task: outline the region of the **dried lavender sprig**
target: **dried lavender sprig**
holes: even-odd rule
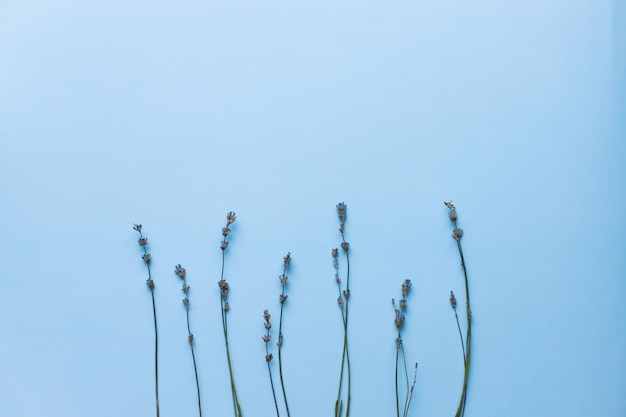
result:
[[[279,411],[272,374],[271,370],[270,363],[274,356],[269,352],[269,343],[271,339],[270,331],[271,327],[270,317],[268,310],[264,310],[264,326],[266,330],[266,334],[261,338],[265,342],[265,346],[266,354],[265,359],[267,364],[270,381],[277,417],[280,417]]]
[[[222,250],[222,261],[220,281],[218,283],[220,290],[221,315],[223,327],[223,331],[231,384],[231,390],[234,413],[235,417],[242,417],[241,408],[238,399],[232,367],[228,339],[227,313],[230,307],[227,301],[229,285],[224,278],[225,260],[225,251],[229,244],[227,237],[231,231],[229,227],[236,219],[235,213],[231,211],[227,215],[227,221],[226,225],[222,230],[223,239],[219,248]]]
[[[464,374],[464,381],[461,396],[455,417],[464,416],[465,406],[466,406],[468,382],[470,366],[471,352],[471,327],[472,317],[467,270],[460,241],[463,234],[463,230],[458,228],[457,221],[458,216],[454,205],[451,201],[443,203],[449,210],[449,218],[453,225],[453,229],[452,238],[456,241],[464,276],[465,283],[466,305],[467,329],[465,341],[466,344]]]
[[[282,289],[279,299],[280,303],[279,332],[279,339],[277,344],[278,348],[278,353],[279,373],[282,391],[286,410],[288,417],[290,417],[290,414],[283,376],[282,365],[282,354],[281,356],[283,341],[282,325],[283,321],[283,308],[288,296],[285,292],[288,278],[286,274],[291,262],[291,256],[289,252],[283,259],[283,272],[280,278]]]
[[[157,417],[160,417],[158,389],[159,388],[158,379],[158,334],[156,310],[154,291],[155,285],[151,275],[150,264],[151,260],[151,256],[147,251],[148,239],[142,235],[142,224],[134,224],[133,229],[138,232],[140,237],[138,238],[139,246],[143,248],[144,253],[142,257],[147,267],[148,273],[148,278],[146,282],[151,291],[153,311],[155,336],[155,381],[156,413]]]
[[[175,271],[176,275],[183,280],[182,290],[185,295],[183,302],[186,312],[186,319],[188,334],[188,342],[190,346],[191,350],[197,389],[197,396],[199,412],[200,417],[202,417],[201,397],[200,392],[198,373],[193,342],[194,342],[194,337],[190,329],[189,310],[190,305],[188,295],[190,288],[187,284],[186,277],[186,269],[179,264],[175,266]]]
[[[399,376],[399,356],[401,350],[406,388],[404,404],[402,408],[402,416],[407,417],[412,398],[414,385],[416,380],[416,374],[414,378],[413,385],[409,387],[409,378],[405,352],[401,334],[402,327],[404,326],[405,320],[405,315],[407,304],[407,296],[410,290],[411,285],[411,281],[407,279],[402,283],[402,295],[396,307],[395,300],[392,299],[392,303],[395,313],[395,318],[394,322],[398,331],[398,335],[396,339],[396,357],[395,376],[396,402],[397,416],[400,417],[399,392],[398,378]]]
[[[457,302],[454,294],[453,291],[450,291],[450,304],[454,311],[461,344],[462,348],[462,352],[464,365],[465,367],[466,360],[465,347],[462,333],[459,320],[458,315],[456,308],[457,306]]]
[[[343,382],[344,368],[347,375],[347,404],[345,417],[349,417],[351,400],[351,374],[349,354],[348,335],[348,319],[350,291],[350,275],[349,252],[349,244],[345,239],[345,223],[347,211],[347,207],[344,202],[340,202],[336,206],[340,223],[339,230],[341,234],[342,241],[340,246],[344,251],[346,258],[346,288],[342,293],[338,272],[335,276],[340,290],[338,302],[342,312],[342,317],[344,329],[344,339],[339,383],[337,400],[335,404],[335,417],[340,417],[343,412],[343,401],[341,397]],[[338,249],[333,249],[334,265],[338,270],[336,253]]]

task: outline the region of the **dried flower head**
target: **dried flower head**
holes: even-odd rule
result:
[[[269,362],[273,359],[273,357],[272,353],[270,353],[265,356],[266,362],[270,363]]]
[[[411,281],[408,279],[407,279],[403,282],[402,287],[402,296],[405,297],[406,297],[410,289],[411,285]]]
[[[451,210],[455,210],[455,206],[452,203],[452,201],[446,202],[444,200],[444,204],[447,205],[445,206]]]
[[[183,303],[186,309],[187,308],[188,310],[189,306],[189,302],[188,298],[184,298],[183,301]]]
[[[342,233],[342,235],[345,231],[344,223],[341,223],[339,229],[340,233]]]
[[[279,276],[279,280],[280,280],[282,286],[284,287],[288,284],[287,283],[288,276],[284,274],[283,274]]]
[[[188,339],[189,344],[192,345],[194,340],[194,336],[193,334],[189,334]]]
[[[181,279],[185,279],[186,271],[180,264],[179,264],[175,266],[175,272]]]
[[[349,299],[350,295],[350,290],[347,290],[347,289],[343,291],[344,298],[347,300]]]
[[[338,267],[338,261],[337,259],[333,259],[333,266],[336,270]]]
[[[280,304],[285,304],[283,303],[287,300],[288,296],[287,294],[280,294],[279,298]]]
[[[186,285],[188,284],[183,284],[182,289],[182,290],[184,293],[188,293],[190,289],[190,286]]]
[[[147,253],[143,255],[142,258],[146,264],[149,264],[151,260],[151,255],[148,253]]]
[[[340,297],[338,297],[338,303],[341,309],[342,307],[342,310],[344,306],[344,302],[342,298]]]
[[[229,304],[230,303],[226,302],[223,308],[224,313],[225,312],[228,312],[230,308],[229,305]]]
[[[332,251],[332,255],[335,259],[338,255],[338,250],[337,248],[333,248]]]
[[[406,310],[407,303],[406,299],[400,299],[399,302],[399,308],[404,311],[405,310]]]
[[[338,284],[342,283],[341,282],[341,280],[338,274],[335,274],[335,279]]]
[[[341,245],[342,249],[347,252],[349,249],[349,243],[347,242],[342,242]]]
[[[141,233],[142,227],[142,225],[140,224],[134,224],[133,229],[136,230],[136,231]]]
[[[150,278],[148,278],[147,282],[146,280],[147,285],[150,289],[154,289],[155,287],[154,281]]]
[[[269,343],[271,339],[271,336],[269,335],[264,335],[263,337],[262,335],[262,339],[265,343]]]
[[[458,228],[457,228],[453,230],[452,238],[453,237],[458,242],[463,234],[463,230]]]
[[[286,269],[289,267],[291,260],[291,258],[290,253],[286,253],[288,254],[284,257],[283,258],[283,268]]]
[[[452,308],[455,309],[456,309],[457,303],[457,301],[453,292],[452,290],[450,293],[450,303]]]
[[[225,240],[223,240],[220,245],[220,248],[223,252],[228,246],[229,242]]]
[[[148,241],[146,237],[140,237],[138,240],[139,246],[144,247],[148,245]]]
[[[230,233],[230,229],[228,227],[224,227],[223,229],[222,227],[222,235],[225,237],[229,235]]]
[[[395,323],[396,326],[399,330],[403,325],[405,320],[405,316],[398,310],[396,310],[396,314]]]
[[[402,346],[402,339],[399,335],[396,339],[396,347],[399,348]]]
[[[232,211],[227,214],[227,226],[228,226],[233,223],[236,219],[236,217],[235,212],[232,212]]]
[[[272,329],[271,328],[271,323],[268,321],[266,321],[264,325],[264,327],[268,330]]]
[[[342,227],[345,221],[346,217],[346,207],[345,203],[341,202],[342,203],[337,204],[338,218],[339,216],[340,222],[342,223]]]
[[[263,314],[264,318],[265,321],[268,322],[270,320],[271,316],[269,312],[267,311],[269,310],[264,310]]]

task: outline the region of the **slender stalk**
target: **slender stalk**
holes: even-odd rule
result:
[[[462,332],[460,326],[458,315],[455,308],[455,315],[457,326],[459,332],[460,340],[462,347],[462,351],[464,366],[466,363],[466,355],[464,342]]]
[[[202,413],[201,400],[198,375],[196,360],[193,345],[191,345],[191,350],[194,368],[196,382],[198,403],[199,413],[200,417],[202,417]]]
[[[156,407],[156,413],[157,417],[161,416],[160,415],[159,406],[159,397],[158,390],[159,386],[158,381],[158,335],[157,322],[155,301],[154,292],[154,288],[151,288],[152,301],[153,309],[154,322],[155,336],[155,385]]]
[[[287,283],[287,277],[286,273],[291,261],[291,256],[289,252],[283,259],[283,272],[280,278],[282,287],[282,291],[280,295],[280,304],[279,329],[278,352],[279,374],[282,392],[286,410],[288,417],[290,417],[290,412],[284,383],[282,361],[282,354],[283,335],[282,331],[283,325],[283,314],[284,304],[287,299],[287,295],[285,294],[285,290]]]
[[[346,302],[345,322],[344,331],[344,335],[345,355],[347,366],[347,398],[346,417],[349,417],[350,413],[351,397],[351,370],[349,353],[348,336],[348,323],[349,313],[348,315],[349,307],[349,295],[345,296]],[[347,294],[350,294],[350,268],[349,255],[348,250],[345,250],[346,262],[346,290]],[[344,233],[342,231],[342,242],[347,245],[344,237]]]
[[[268,372],[269,374],[272,392],[273,397],[275,405],[276,412],[278,417],[280,417],[278,404],[277,401],[272,375],[269,361],[267,361]],[[266,353],[268,350],[266,345],[266,347]]]
[[[279,334],[278,353],[279,375],[283,397],[285,402],[285,406],[288,417],[290,417],[290,414],[283,376],[282,359],[282,354],[281,356],[282,348],[282,329],[283,307],[284,303],[281,303],[279,323]]]
[[[338,264],[337,259],[338,253],[338,249],[333,249],[334,264],[336,269],[336,278],[339,290],[339,296],[338,300],[342,313],[342,319],[344,330],[344,336],[340,377],[337,400],[335,404],[335,417],[341,417],[343,412],[343,402],[341,396],[343,385],[343,377],[345,371],[347,378],[346,413],[344,417],[349,417],[350,413],[351,399],[351,366],[350,362],[348,336],[349,312],[350,286],[349,244],[345,239],[345,235],[346,205],[342,202],[336,205],[340,222],[339,230],[341,234],[341,248],[344,250],[346,258],[346,289],[341,294],[341,286],[338,271]]]
[[[197,391],[197,398],[198,404],[199,416],[202,417],[201,397],[200,392],[198,373],[193,342],[194,342],[194,337],[191,331],[190,326],[189,309],[190,305],[188,295],[190,288],[187,284],[186,279],[186,270],[179,264],[175,266],[175,272],[183,281],[182,291],[184,292],[185,296],[183,300],[183,304],[185,308],[186,312],[186,322],[188,333],[188,342],[190,346],[191,350]]]
[[[134,224],[133,229],[139,233],[139,238],[138,242],[144,253],[142,257],[147,267],[148,274],[148,278],[146,282],[147,286],[150,288],[152,301],[155,336],[155,393],[156,417],[160,417],[158,387],[159,389],[158,378],[158,331],[156,311],[156,306],[154,292],[155,285],[151,275],[151,271],[150,267],[151,257],[147,250],[148,240],[142,234],[142,224]]]
[[[399,347],[397,347],[396,350],[396,356],[395,377],[395,385],[396,401],[397,417],[400,417],[399,398],[399,393],[398,376],[398,372],[399,352]]]
[[[271,328],[270,315],[267,309],[264,312],[265,325],[266,333],[262,340],[265,342],[265,346],[266,354],[265,358],[267,365],[268,371],[272,393],[273,398],[277,415],[277,417],[280,417],[279,410],[273,379],[270,363],[274,356],[269,352],[269,343],[271,339],[270,330]]]
[[[395,378],[396,402],[396,411],[397,417],[407,417],[412,397],[413,389],[415,383],[416,375],[414,379],[413,386],[410,385],[406,356],[404,345],[401,335],[401,331],[405,323],[405,315],[407,304],[407,296],[410,290],[411,285],[411,281],[407,279],[402,283],[402,296],[397,305],[394,298],[391,302],[395,312],[395,318],[394,322],[397,328],[396,349]],[[400,357],[400,352],[402,355],[402,367],[404,372],[405,390],[404,402],[401,414],[399,401],[400,395],[399,379]]]
[[[404,407],[403,413],[403,417],[407,416],[409,400],[409,391],[410,393],[409,379],[408,370],[406,361],[406,357],[404,349],[404,345],[402,345],[401,350],[402,348],[402,353],[404,369],[405,376],[406,382],[406,391]]]
[[[418,363],[416,363],[415,366],[414,379],[412,384],[410,388],[410,393],[406,407],[405,412],[405,417],[408,416],[408,412],[412,401],[414,388],[416,383],[417,371],[418,367]]]
[[[470,301],[469,284],[468,276],[461,243],[461,238],[463,234],[463,230],[458,228],[457,221],[457,214],[455,206],[450,202],[443,202],[449,209],[449,217],[453,225],[453,232],[452,236],[456,241],[463,271],[465,285],[466,305],[467,328],[465,342],[466,348],[464,358],[464,375],[463,386],[458,408],[455,417],[460,417],[464,416],[466,404],[470,366],[471,352],[471,332],[472,314]]]
[[[229,244],[227,237],[230,233],[229,226],[235,221],[236,217],[234,212],[229,212],[227,215],[227,224],[222,230],[223,239],[220,246],[222,253],[222,260],[220,280],[218,284],[221,290],[221,296],[220,300],[221,310],[221,314],[223,329],[224,339],[230,378],[234,417],[242,417],[241,408],[238,399],[232,367],[232,363],[230,354],[228,338],[228,332],[227,313],[229,309],[229,305],[226,301],[228,296],[229,284],[224,280],[225,260],[225,251]]]
[[[452,290],[450,293],[450,302],[451,306],[454,310],[457,327],[459,333],[460,341],[462,349],[462,357],[464,365],[465,367],[466,361],[466,356],[465,345],[461,329],[457,311],[456,306],[457,308],[457,301],[453,292]]]

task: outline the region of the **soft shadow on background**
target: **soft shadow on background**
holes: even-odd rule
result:
[[[390,302],[406,277],[413,281],[404,339],[409,361],[421,363],[411,416],[454,415],[464,373],[448,291],[463,295],[461,269],[443,201],[453,199],[458,209],[473,298],[473,355],[467,416],[626,416],[625,248],[623,207],[626,159],[626,5],[620,1],[530,1],[515,5],[493,1],[387,2],[118,2],[91,4],[70,0],[53,2],[5,1],[0,7],[0,365],[0,416],[154,416],[152,310],[133,222],[141,222],[151,244],[160,336],[160,399],[162,415],[196,415],[195,389],[179,283],[173,266],[181,262],[187,269],[205,415],[228,415],[232,407],[219,316],[220,231],[228,211],[238,212],[227,259],[227,276],[231,286],[229,322],[235,373],[245,416],[274,415],[264,358],[262,310],[278,313],[282,256],[292,253],[283,356],[290,407],[295,416],[321,416],[333,413],[341,355],[341,324],[330,251],[340,243],[335,203],[348,203],[347,237],[353,250],[351,330],[353,375],[352,416],[394,415],[394,315]]]

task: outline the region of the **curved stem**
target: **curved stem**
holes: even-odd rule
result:
[[[461,244],[460,238],[456,240],[464,276],[465,285],[467,325],[466,340],[466,344],[465,367],[463,387],[459,405],[457,410],[456,417],[464,416],[464,413],[466,404],[468,383],[470,366],[471,340],[471,324],[472,320],[471,315],[471,311],[469,287],[467,271]],[[457,223],[455,219],[454,224],[454,228],[457,229]]]
[[[349,355],[348,340],[348,321],[349,313],[348,315],[350,301],[349,303],[350,295],[345,300],[346,305],[345,307],[344,340],[345,352],[345,356],[347,364],[347,376],[348,380],[347,385],[347,396],[346,417],[349,417],[350,413],[351,395],[351,371]],[[348,251],[345,251],[346,257],[346,290],[349,295],[350,293],[350,268],[349,255]],[[346,243],[344,234],[342,231],[342,241]]]
[[[199,384],[199,380],[197,366],[194,349],[193,344],[193,340],[190,344],[191,351],[194,369],[196,383],[197,391],[198,406],[199,410],[199,416],[202,417],[201,398]],[[186,318],[188,333],[188,337],[192,338],[192,334],[190,328],[189,312],[189,308],[186,308]],[[187,281],[183,281],[185,285]]]
[[[157,322],[155,300],[154,293],[154,289],[151,289],[153,309],[154,322],[155,336],[155,382],[156,404],[156,413],[157,417],[161,416],[160,415],[159,407],[158,388],[158,337]]]
[[[223,330],[229,373],[231,384],[231,390],[234,412],[235,417],[241,417],[241,409],[240,405],[238,401],[234,379],[232,368],[232,364],[230,355],[228,339],[227,322],[227,317],[225,309],[224,299],[220,294],[221,314],[222,322],[223,326]],[[225,250],[222,250],[222,257],[221,276],[220,280],[224,280],[225,254]],[[226,239],[224,236],[224,242]]]
[[[273,398],[274,400],[277,417],[280,417],[278,403],[277,405],[277,400],[274,386],[272,374],[270,365],[270,361],[266,359],[270,381],[272,392]],[[267,358],[269,354],[269,350],[268,343],[266,343],[266,358]],[[269,329],[268,332],[269,334]]]
[[[280,315],[279,320],[279,336],[278,353],[279,373],[281,386],[286,409],[288,417],[290,417],[290,414],[283,377],[282,364],[282,357],[281,353],[282,347],[282,329],[283,309],[284,303],[281,303]],[[284,296],[284,286],[282,294]],[[285,273],[285,269],[283,273]]]
[[[406,361],[406,357],[404,349],[404,345],[401,346],[402,352],[403,362],[405,375],[406,383],[406,392],[404,408],[403,413],[403,417],[407,417],[409,398],[409,393],[410,389],[409,380],[408,370]]]
[[[455,315],[457,326],[459,332],[460,340],[462,347],[462,351],[464,366],[466,363],[466,357],[465,346],[462,333],[460,326],[458,315],[458,314],[455,307]]]
[[[200,417],[202,417],[201,397],[200,392],[198,374],[195,355],[193,345],[191,345],[191,350],[194,368],[196,382],[197,390],[198,405],[199,409],[199,413]]]
[[[399,395],[398,376],[398,372],[399,352],[399,347],[397,347],[396,350],[396,356],[395,377],[395,381],[396,401],[397,417],[400,417],[399,400]]]

